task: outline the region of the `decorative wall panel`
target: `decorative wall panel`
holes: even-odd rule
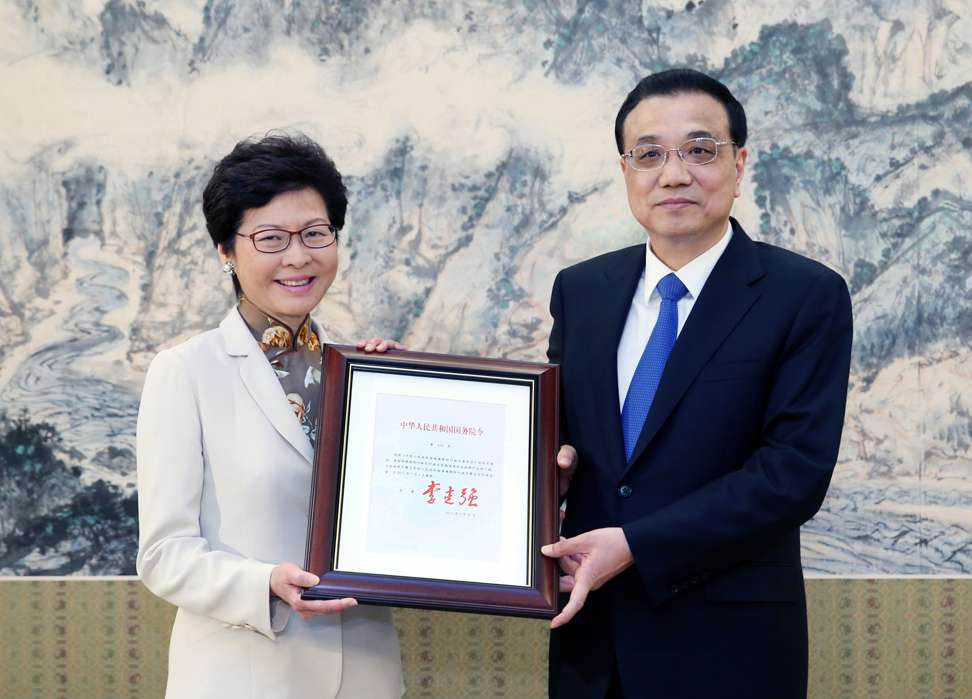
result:
[[[908,580],[836,579],[807,581],[809,627],[809,699],[967,699],[972,696],[972,581],[913,579]],[[21,699],[159,699],[163,696],[167,667],[167,645],[175,608],[153,596],[137,581],[79,579],[59,581],[22,580],[0,583],[0,696]],[[543,621],[402,609],[393,614],[401,643],[407,699],[473,699],[478,698],[541,699],[547,695],[547,627]]]

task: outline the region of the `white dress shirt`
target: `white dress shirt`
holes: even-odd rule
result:
[[[623,410],[626,395],[638,364],[658,317],[662,298],[656,288],[659,281],[673,271],[657,258],[649,243],[646,247],[646,265],[633,297],[623,333],[617,351],[617,365],[619,404]],[[678,320],[677,333],[680,333],[711,272],[731,240],[732,228],[730,223],[724,236],[713,246],[674,273],[687,289],[687,293],[677,302]]]

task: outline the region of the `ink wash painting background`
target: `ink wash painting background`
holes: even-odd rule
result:
[[[301,130],[323,143],[347,178],[351,204],[340,247],[341,270],[316,317],[333,337],[348,340],[377,335],[399,339],[411,349],[543,361],[550,320],[546,305],[556,270],[586,257],[645,240],[627,207],[613,140],[613,116],[627,91],[648,72],[675,66],[698,67],[724,80],[746,107],[750,119],[749,168],[734,214],[753,237],[816,257],[845,275],[852,293],[856,326],[850,394],[840,460],[824,508],[803,530],[805,568],[819,575],[972,575],[972,111],[972,12],[965,0],[894,0],[871,2],[773,0],[441,2],[266,0],[109,0],[11,0],[0,9],[0,364],[0,573],[7,575],[112,575],[133,573],[136,542],[134,431],[140,388],[149,360],[160,349],[218,324],[233,300],[205,231],[199,199],[214,162],[242,138],[277,128]]]

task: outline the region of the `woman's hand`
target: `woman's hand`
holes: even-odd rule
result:
[[[351,608],[357,605],[357,601],[353,598],[307,601],[301,599],[300,595],[303,589],[319,583],[319,577],[302,569],[294,563],[284,562],[274,567],[271,572],[270,581],[270,591],[287,604],[303,618],[308,619],[314,616],[337,613]]]
[[[391,349],[400,350],[406,349],[401,344],[396,341],[390,340],[385,340],[379,337],[374,337],[370,339],[359,341],[357,344],[357,349],[367,352],[377,352],[382,353]]]

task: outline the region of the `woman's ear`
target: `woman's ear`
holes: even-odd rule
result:
[[[234,278],[234,287],[237,288],[238,283],[236,279],[236,268],[235,257],[231,251],[227,251],[223,244],[219,244],[217,248],[220,260],[222,263],[222,272],[226,274],[231,274]]]

